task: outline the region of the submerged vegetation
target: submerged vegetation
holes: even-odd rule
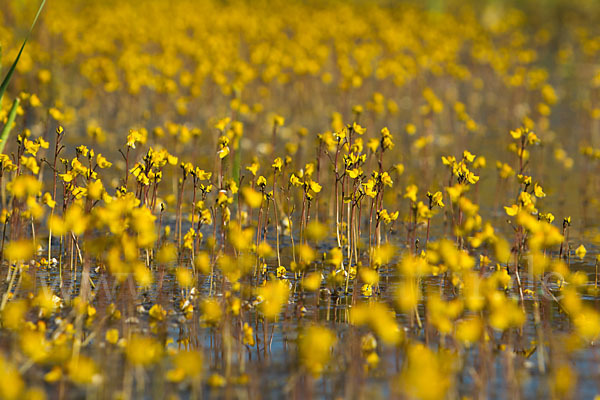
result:
[[[413,2],[169,1],[53,0],[39,13],[37,3],[14,0],[0,5],[1,77],[7,76],[0,90],[0,230],[0,398],[368,398],[592,398],[600,393],[598,284],[600,117],[600,33],[596,24],[600,9],[593,1],[557,1],[533,14],[539,1],[523,1],[519,10],[501,2],[431,2],[429,9]],[[37,13],[41,15],[30,36],[26,32]]]

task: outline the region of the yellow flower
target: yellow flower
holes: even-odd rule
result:
[[[138,366],[146,366],[159,361],[163,351],[162,347],[154,338],[134,334],[127,344],[125,349],[125,353],[128,361],[132,364]]]
[[[266,187],[267,182],[265,177],[261,175],[257,178],[257,182],[256,182],[258,186],[263,188]]]
[[[160,321],[164,320],[167,314],[166,310],[159,304],[155,304],[150,308],[149,313],[150,317],[151,317],[156,320]]]
[[[399,212],[397,211],[393,213],[389,214],[387,210],[386,209],[382,209],[377,212],[377,216],[378,220],[382,220],[385,224],[389,224],[397,219],[399,215]]]
[[[130,149],[135,149],[137,143],[145,143],[145,138],[141,131],[137,130],[131,129],[127,137],[127,144],[126,142],[127,147],[132,148]]]
[[[390,150],[394,147],[393,138],[387,127],[384,127],[381,131],[381,146],[383,150]]]
[[[367,143],[367,147],[374,153],[376,152],[379,147],[381,141],[375,138],[371,138]]]
[[[562,364],[564,365],[554,366],[551,381],[552,392],[556,398],[567,398],[572,396],[572,393],[577,383],[577,376],[575,371],[567,364]]]
[[[0,397],[9,400],[23,398],[22,394],[25,389],[25,383],[22,378],[17,367],[3,357],[2,355],[0,358]]]
[[[355,169],[347,170],[346,171],[346,172],[350,178],[355,179],[362,174],[362,169],[360,168],[353,168]]]
[[[225,386],[226,382],[226,381],[225,377],[217,373],[213,373],[207,380],[207,384],[212,387],[221,387]]]
[[[406,364],[402,372],[397,386],[398,390],[410,398],[429,399],[429,400],[445,398],[450,391],[452,386],[452,367],[453,363],[444,358],[449,357],[441,353],[436,354],[433,350],[420,343],[409,346],[405,362]]]
[[[25,322],[25,315],[28,310],[27,305],[24,300],[17,300],[8,303],[2,311],[1,316],[3,327],[13,331],[17,331],[21,329]]]
[[[583,259],[585,256],[587,252],[587,251],[584,245],[582,244],[575,250],[575,254],[581,259]]]
[[[273,320],[277,319],[278,316],[285,304],[287,304],[290,290],[287,282],[282,280],[274,280],[266,283],[265,286],[258,290],[258,294],[263,300],[259,306],[260,310],[266,318]]]
[[[363,296],[368,297],[372,296],[373,292],[372,285],[368,284],[364,284],[361,288],[361,294],[362,292]]]
[[[244,323],[243,328],[243,343],[248,346],[254,346],[255,342],[253,330],[251,326],[250,327],[248,323]]]
[[[150,287],[153,281],[152,272],[141,263],[136,263],[133,268],[134,276],[136,281],[140,286],[145,287]]]
[[[224,132],[228,124],[230,123],[231,119],[232,118],[226,117],[221,119],[215,124],[215,128],[222,132]]]
[[[185,234],[183,239],[184,247],[190,250],[193,250],[194,238],[196,237],[196,233],[194,229],[190,228],[186,234]]]
[[[6,246],[4,250],[4,256],[9,260],[13,261],[22,260],[26,260],[30,259],[33,255],[35,249],[33,243],[29,240],[20,240],[9,242]]]
[[[246,170],[250,171],[253,176],[257,176],[256,175],[258,171],[259,165],[257,162],[253,162],[253,163],[246,167]]]
[[[416,185],[412,184],[408,186],[407,185],[406,190],[404,196],[404,198],[408,198],[409,199],[413,202],[416,202],[417,198],[417,194],[418,188]]]
[[[285,278],[287,271],[285,267],[281,266],[278,266],[276,270],[276,274],[277,278]]]
[[[229,143],[229,138],[226,136],[221,136],[219,139],[219,149],[217,153],[220,159],[222,159],[226,157],[230,153],[230,149],[228,145]]]
[[[383,172],[381,175],[381,182],[385,185],[389,187],[391,187],[393,186],[393,182],[390,176],[387,172]],[[415,193],[416,195],[416,192]]]
[[[515,216],[517,215],[519,211],[519,207],[517,205],[513,204],[512,206],[508,207],[505,206],[504,208],[507,215],[511,216]]]
[[[314,272],[305,276],[302,281],[302,285],[305,290],[311,291],[315,291],[319,289],[321,285],[322,279],[322,274],[319,272]]]
[[[103,169],[108,168],[112,166],[112,163],[107,160],[103,155],[99,153],[96,158],[96,162],[99,168]]]
[[[336,336],[332,331],[324,327],[318,326],[312,326],[307,328],[300,334],[298,347],[299,351],[299,356],[301,363],[314,377],[318,377],[323,371],[331,358],[331,353],[336,341]]]
[[[466,150],[464,150],[463,154],[463,158],[470,163],[471,163],[474,161],[475,157],[475,155]]]
[[[354,122],[352,126],[353,131],[360,135],[362,135],[366,132],[366,128],[364,128],[359,125],[355,122]]]
[[[440,206],[438,207],[442,208],[445,206],[443,202],[443,195],[440,191],[436,191],[438,192],[432,194],[431,192],[427,192],[427,196],[430,200],[431,207],[432,206]]]
[[[377,271],[371,268],[367,267],[363,267],[359,269],[359,273],[362,281],[370,285],[374,285],[378,283],[379,281],[379,275]]]
[[[93,383],[94,379],[98,376],[99,378],[99,372],[98,368],[93,360],[89,358],[80,355],[79,357],[70,361],[67,367],[69,374],[70,379],[77,384],[82,385],[87,385]]]
[[[87,190],[87,194],[90,199],[95,200],[101,199],[104,192],[104,188],[101,180],[97,179],[99,180],[91,181],[88,185]]]
[[[303,184],[301,180],[293,173],[292,173],[289,180],[291,185],[296,186],[300,186]]]
[[[520,139],[523,134],[523,130],[520,128],[519,128],[515,130],[511,130],[510,133],[511,137],[516,140]]]
[[[44,204],[47,204],[50,208],[54,208],[56,204],[56,201],[53,200],[51,194],[47,192],[45,193],[44,194],[42,200]]]
[[[12,181],[8,183],[7,188],[16,198],[21,199],[25,198],[27,196],[37,196],[41,189],[42,183],[32,175],[23,174],[18,176]]]
[[[467,346],[474,344],[479,340],[483,333],[483,324],[481,320],[477,317],[473,317],[459,321],[456,326],[456,338],[460,341]]]
[[[119,331],[116,329],[108,329],[106,332],[105,336],[105,340],[109,343],[112,344],[116,344],[119,338]]]
[[[402,311],[407,312],[413,312],[418,303],[421,299],[421,291],[417,284],[415,279],[403,279],[398,285],[395,296],[397,305]]]
[[[194,379],[198,378],[202,375],[203,367],[203,358],[200,352],[192,350],[184,350],[177,353],[173,356],[173,364],[174,368],[168,371],[166,375],[167,380],[174,382],[179,382],[187,378]]]
[[[395,318],[395,313],[384,304],[375,302],[367,304],[359,304],[352,308],[350,315],[350,320],[353,325],[367,325],[373,329],[378,336],[386,343],[392,345],[398,344],[403,339],[403,334]]]
[[[63,373],[61,368],[58,366],[54,366],[49,372],[44,375],[44,380],[49,383],[53,383],[58,381],[59,380],[63,377]]]
[[[191,272],[187,267],[181,266],[176,269],[176,274],[177,282],[179,286],[184,288],[188,288],[192,286],[194,281],[193,277]]]
[[[543,191],[541,186],[536,183],[534,185],[534,193],[536,197],[541,198],[545,197],[546,195]]]
[[[308,181],[309,190],[315,193],[319,193],[321,191],[322,187],[320,184],[314,181],[310,180],[311,181]]]
[[[215,300],[210,299],[206,299],[202,301],[200,306],[201,312],[201,316],[200,320],[205,324],[211,326],[216,326],[220,322],[223,313],[221,305]]]
[[[283,166],[283,160],[279,157],[277,157],[274,161],[272,165],[272,168],[274,168],[274,170],[280,172]]]

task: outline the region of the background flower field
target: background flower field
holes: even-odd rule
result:
[[[0,6],[0,324],[0,398],[253,398],[593,398],[600,393],[600,321],[598,275],[600,167],[600,6],[593,1],[272,1],[56,0],[41,2],[6,0]]]

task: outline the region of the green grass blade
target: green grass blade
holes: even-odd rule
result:
[[[14,101],[12,105],[11,109],[8,115],[7,121],[0,135],[0,153],[3,153],[5,145],[8,139],[14,123],[20,102],[18,96]]]
[[[241,174],[240,176],[241,162],[241,146],[237,146],[239,147],[235,150],[235,154],[233,166],[232,175],[233,179],[238,183],[238,186],[240,184]]]
[[[42,0],[32,24],[22,45],[17,56],[14,61],[7,73],[4,79],[0,85],[0,105],[2,101],[3,96],[10,81],[15,70],[21,55],[32,31],[45,4],[46,0]]]

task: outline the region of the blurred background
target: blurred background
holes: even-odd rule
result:
[[[67,141],[74,146],[83,142],[111,156],[118,170],[125,169],[115,149],[122,148],[130,128],[143,129],[150,145],[167,147],[183,158],[211,168],[218,135],[215,124],[225,116],[241,121],[245,129],[239,140],[243,165],[256,156],[268,163],[273,153],[270,135],[274,115],[285,117],[277,152],[292,156],[298,168],[315,155],[317,134],[336,130],[355,119],[355,106],[363,108],[360,122],[367,130],[365,142],[386,126],[398,137],[394,157],[419,174],[405,176],[407,181],[421,179],[425,186],[440,187],[444,175],[434,172],[441,155],[461,153],[463,148],[488,157],[489,186],[483,193],[496,194],[496,163],[515,162],[498,154],[497,149],[506,149],[508,131],[524,126],[534,130],[542,140],[542,150],[533,155],[532,167],[557,195],[556,206],[566,208],[574,199],[567,193],[583,193],[576,209],[586,215],[596,201],[596,148],[600,148],[599,68],[600,34],[597,24],[600,3],[586,0],[442,1],[191,1],[113,1],[54,0],[47,3],[1,106],[4,119],[14,96],[34,96],[40,103],[23,102],[16,128],[47,137],[60,122],[68,130]],[[0,4],[0,38],[3,71],[7,70],[26,34],[38,4],[30,1],[10,0]],[[587,171],[582,179],[567,179],[576,171]]]

